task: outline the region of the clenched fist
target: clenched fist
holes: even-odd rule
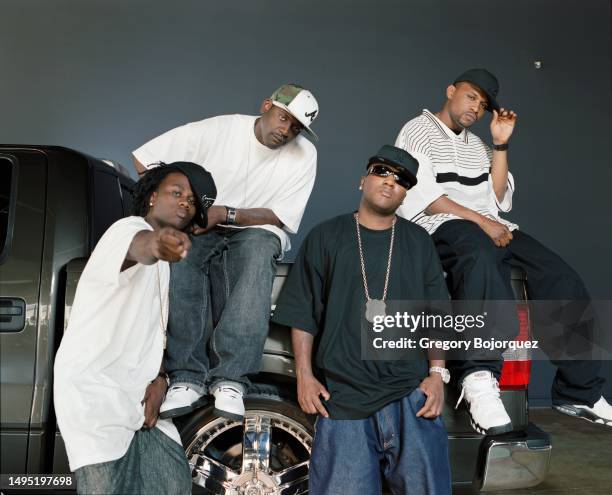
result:
[[[171,227],[164,227],[155,233],[151,246],[153,254],[157,259],[170,262],[176,262],[180,261],[186,257],[191,246],[191,242],[187,234]]]

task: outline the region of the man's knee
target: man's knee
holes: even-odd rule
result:
[[[484,267],[489,267],[493,268],[498,266],[503,262],[504,256],[504,249],[496,247],[493,243],[487,244],[473,244],[471,249],[466,254],[466,256],[472,264]]]
[[[246,228],[238,234],[240,241],[246,245],[250,252],[261,255],[278,256],[280,253],[281,245],[279,237],[275,234],[265,229],[259,228]]]

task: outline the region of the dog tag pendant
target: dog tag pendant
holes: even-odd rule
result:
[[[374,322],[374,316],[380,316],[384,317],[386,314],[386,305],[383,300],[373,299],[369,299],[366,303],[366,307],[365,316],[368,321],[372,323]]]

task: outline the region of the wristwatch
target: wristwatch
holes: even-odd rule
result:
[[[492,148],[496,151],[504,151],[508,150],[509,146],[508,142],[507,142],[503,144],[492,144]]]
[[[226,225],[234,225],[236,222],[236,209],[232,207],[226,206],[227,213],[226,216]]]
[[[442,378],[442,380],[444,384],[448,384],[450,380],[450,373],[448,369],[436,366],[434,366],[429,368],[429,373],[435,372],[440,374]]]

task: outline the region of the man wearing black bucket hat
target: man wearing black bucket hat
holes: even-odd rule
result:
[[[269,326],[270,299],[277,262],[290,247],[289,235],[297,232],[315,179],[317,152],[311,141],[318,139],[310,127],[319,113],[318,103],[311,92],[296,84],[284,84],[262,102],[259,116],[239,115],[223,115],[184,125],[158,136],[134,151],[134,162],[139,173],[161,161],[187,160],[203,165],[211,172],[218,185],[219,196],[209,212],[210,226],[206,229],[194,229],[190,254],[185,261],[172,267],[171,278],[168,344],[164,362],[172,385],[161,408],[161,417],[173,417],[187,413],[205,402],[207,394],[214,396],[214,413],[241,421],[245,411],[243,397],[250,383],[248,376],[260,372],[263,350]],[[212,314],[212,325],[207,323]]]
[[[448,298],[442,270],[431,239],[423,229],[395,215],[395,211],[416,183],[418,162],[402,149],[385,145],[368,162],[366,175],[361,178],[359,189],[363,191],[358,211],[330,219],[315,227],[307,236],[277,302],[273,321],[291,328],[296,367],[298,402],[305,413],[318,414],[309,472],[309,493],[314,495],[344,493],[380,493],[383,476],[393,493],[451,493],[446,430],[440,416],[443,404],[443,383],[448,375],[442,360],[429,359],[422,353],[405,360],[362,360],[361,328],[385,311],[386,302],[394,300],[443,300]]]
[[[510,266],[520,266],[526,271],[529,296],[532,300],[589,301],[589,296],[580,276],[556,254],[500,215],[511,210],[514,180],[508,169],[509,142],[518,119],[515,113],[500,106],[497,100],[499,85],[497,78],[485,69],[470,69],[459,76],[446,89],[446,102],[436,114],[424,109],[422,114],[406,123],[397,137],[396,145],[412,153],[419,161],[419,183],[398,213],[424,227],[433,237],[446,274],[452,298],[474,300],[514,300],[510,282]],[[500,398],[498,382],[503,362],[500,349],[498,358],[486,361],[470,360],[457,363],[452,370],[466,400],[473,427],[483,434],[498,434],[513,430],[511,421]],[[558,368],[552,389],[553,408],[561,412],[601,424],[612,425],[612,407],[602,395],[603,378],[598,376],[600,365],[598,361],[552,360]],[[468,129],[487,112],[492,114],[490,125],[491,147]],[[512,340],[518,332],[518,320],[515,314],[510,314],[499,324],[497,339]],[[567,332],[578,325],[578,321],[567,322]]]
[[[217,195],[212,175],[202,167],[192,163],[181,162],[158,166],[142,176],[134,191],[133,215],[115,222],[105,233],[96,246],[79,281],[68,325],[56,356],[54,367],[54,400],[56,416],[79,493],[88,494],[162,493],[191,494],[191,478],[188,464],[177,429],[170,420],[158,420],[158,412],[167,387],[167,378],[161,366],[165,340],[168,305],[169,263],[185,259],[192,243],[185,231],[190,230],[194,222],[202,228],[207,226],[207,211]]]

